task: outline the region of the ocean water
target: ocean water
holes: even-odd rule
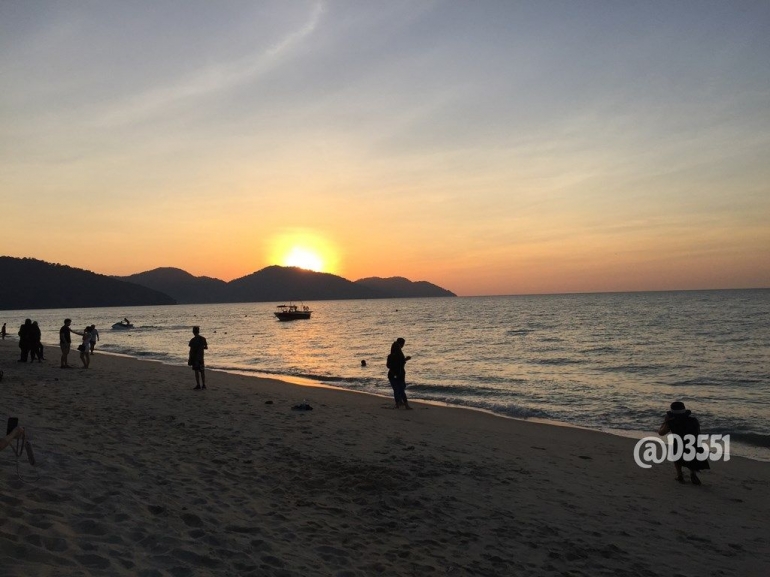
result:
[[[408,394],[410,398],[485,410],[508,417],[541,419],[637,437],[656,431],[670,402],[682,399],[700,420],[703,432],[731,434],[732,453],[770,461],[770,289],[752,290],[330,301],[306,302],[314,311],[310,321],[278,322],[272,314],[278,303],[262,303],[21,311],[0,311],[0,319],[14,336],[25,317],[39,321],[45,342],[56,343],[63,318],[72,317],[75,330],[94,322],[100,330],[99,350],[174,364],[186,364],[191,325],[201,325],[201,333],[208,339],[207,368],[294,380],[389,396],[385,359],[395,337],[406,338]],[[111,330],[110,325],[126,316],[136,325],[132,331]]]

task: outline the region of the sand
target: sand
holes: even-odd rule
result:
[[[60,370],[56,347],[49,347],[44,363],[17,364],[18,344],[7,340],[0,345],[2,416],[16,415],[31,433],[38,463],[33,469],[23,458],[18,465],[9,447],[0,456],[0,576],[119,575],[165,576],[242,575],[332,576],[405,575],[613,575],[770,575],[770,464],[739,458],[713,464],[700,487],[676,484],[669,463],[643,471],[632,461],[633,440],[592,431],[505,419],[475,411],[415,403],[412,411],[394,411],[388,398],[209,371],[207,391],[195,391],[192,370],[98,353],[89,369]],[[314,411],[291,410],[306,399]],[[390,391],[383,377],[383,396]]]

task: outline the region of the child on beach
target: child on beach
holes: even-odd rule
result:
[[[77,348],[80,352],[80,357],[83,364],[83,368],[88,369],[90,365],[90,345],[91,335],[90,330],[91,330],[90,326],[86,326],[82,334],[82,344]]]
[[[189,346],[190,350],[188,360],[188,365],[191,366],[195,374],[196,384],[194,390],[206,389],[204,363],[204,350],[208,349],[206,339],[199,334],[199,327],[195,325],[192,329],[194,336],[190,341]]]

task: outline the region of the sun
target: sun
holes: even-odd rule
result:
[[[289,266],[296,267],[317,272],[322,272],[324,268],[324,264],[322,258],[316,253],[309,249],[301,247],[293,247],[286,255],[283,260],[284,266]]]
[[[310,271],[337,274],[339,263],[339,251],[332,241],[320,232],[306,229],[291,229],[283,232],[269,239],[267,248],[269,262],[283,266],[299,267]]]

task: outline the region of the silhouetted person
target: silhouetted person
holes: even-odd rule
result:
[[[96,343],[99,339],[99,333],[95,325],[90,325],[90,353],[93,354]]]
[[[86,326],[81,334],[82,336],[82,344],[77,347],[80,353],[80,358],[83,364],[83,368],[88,369],[90,365],[90,343],[91,337],[90,330],[91,326]]]
[[[43,346],[41,342],[41,331],[37,321],[33,321],[31,326],[30,351],[30,361],[31,363],[36,357],[39,363],[43,359]]]
[[[404,356],[402,349],[405,343],[405,339],[399,338],[392,344],[390,354],[387,361],[388,373],[388,379],[393,389],[396,408],[403,406],[406,409],[411,409],[408,403],[405,391],[406,386],[405,377],[405,364],[412,357],[408,356]]]
[[[30,319],[25,319],[25,323],[21,325],[18,333],[19,337],[19,347],[21,350],[21,355],[18,362],[22,362],[26,363],[28,358],[32,343],[33,334],[32,333],[32,323]]]
[[[70,329],[71,319],[65,319],[64,324],[60,329],[59,333],[60,337],[60,347],[62,352],[61,357],[61,364],[60,368],[73,368],[68,363],[68,355],[70,351],[71,343],[71,333],[73,333],[82,336],[83,333],[79,333]]]
[[[5,340],[5,337],[7,333],[6,327],[6,323],[3,323],[2,327],[0,330],[0,334],[2,338],[2,340]]]
[[[193,390],[206,389],[205,379],[204,350],[208,349],[206,339],[199,334],[199,326],[194,326],[192,330],[194,336],[189,342],[189,350],[188,365],[191,366],[195,374],[196,386]]]
[[[670,404],[670,411],[666,412],[666,417],[658,432],[662,436],[671,433],[679,437],[678,444],[682,442],[683,438],[687,435],[693,435],[696,440],[696,448],[697,446],[697,438],[700,433],[700,426],[698,420],[691,415],[691,411],[686,409],[683,402],[677,401]],[[700,470],[711,469],[708,460],[698,460],[694,455],[692,459],[686,460],[683,455],[679,460],[674,463],[675,468],[677,475],[676,480],[681,483],[685,483],[682,470],[683,466],[690,470],[690,479],[693,484],[700,486],[701,482],[696,473]],[[703,452],[703,448],[698,452]]]

